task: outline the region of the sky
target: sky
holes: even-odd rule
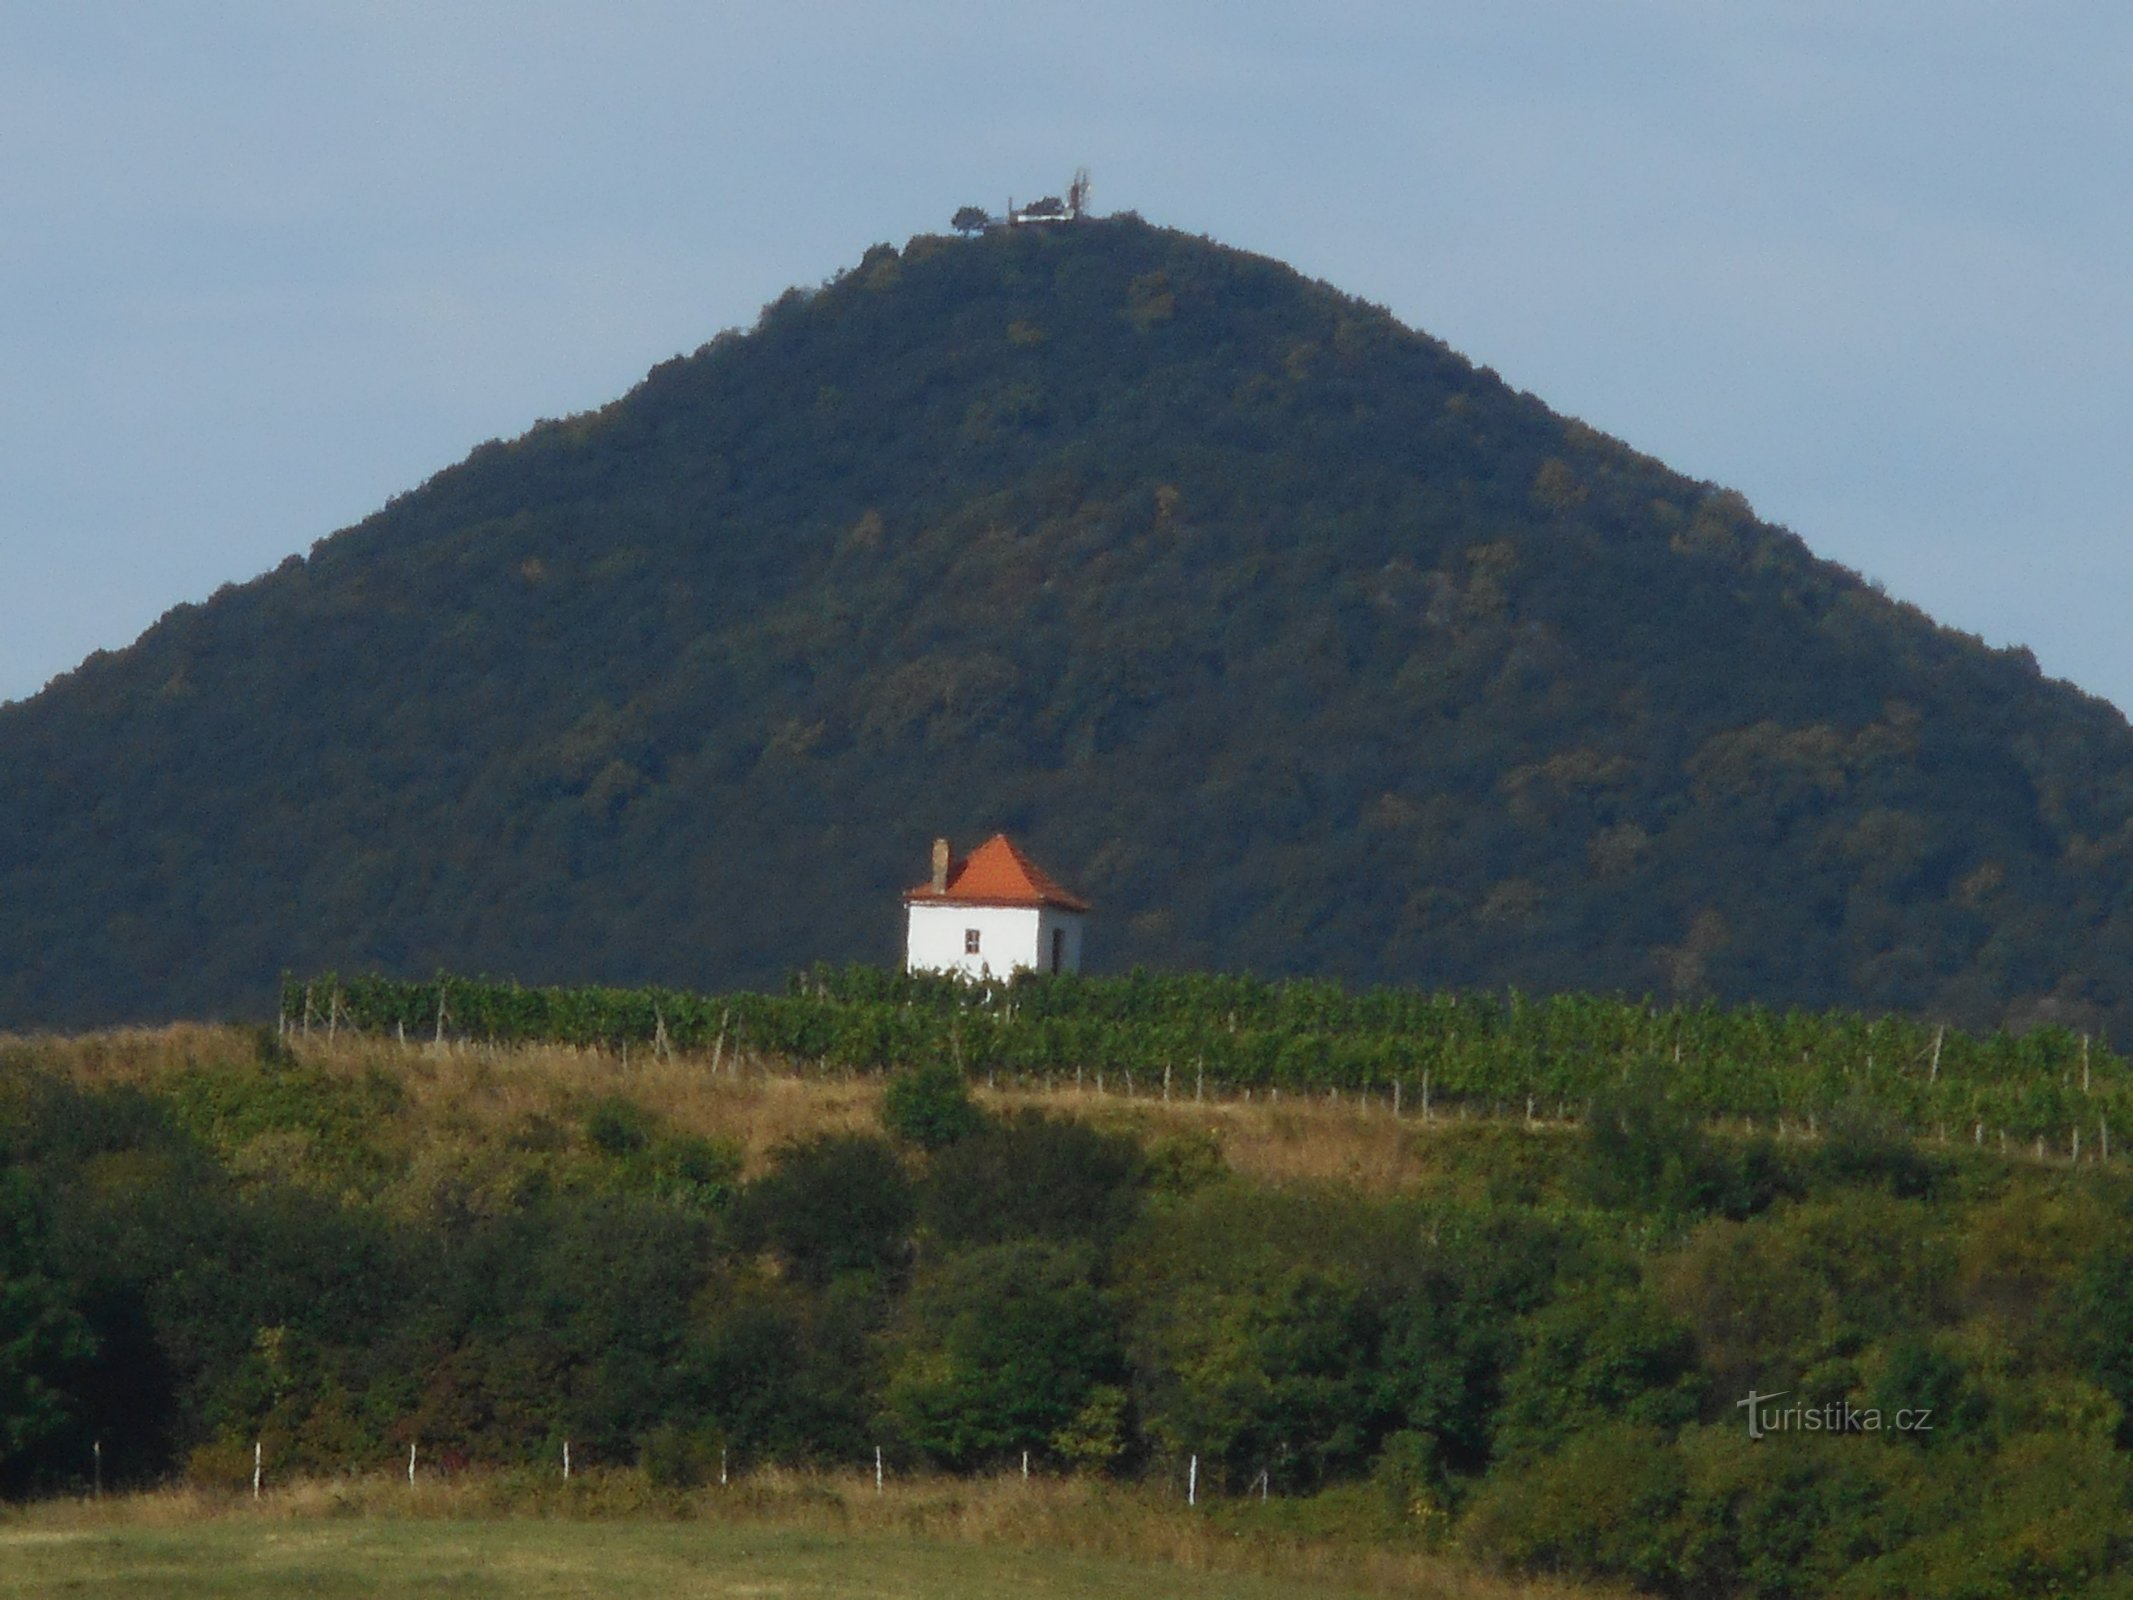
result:
[[[905,0],[905,4],[200,0],[182,7],[94,0],[0,0],[0,700],[25,698],[94,649],[123,647],[170,607],[256,576],[498,437],[614,399],[656,363],[753,318],[787,286],[825,281],[875,243],[943,230],[956,208],[1059,193],[1087,165],[1097,212],[1121,210],[1276,258],[1388,309],[1553,405],[1693,476],[1742,490],[1762,515],[1954,627],[2034,651],[2045,670],[2131,709],[2133,700],[2133,18],[2125,0],[1490,0],[1491,4]]]

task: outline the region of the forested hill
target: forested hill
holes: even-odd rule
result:
[[[2133,1026],[2133,740],[2117,712],[1886,597],[1754,516],[1738,495],[1673,474],[1368,306],[1267,261],[1127,219],[886,246],[593,411],[484,447],[367,520],[0,711],[0,1027],[269,1010],[280,970],[483,971],[536,981],[762,986],[802,962],[896,959],[900,889],[924,876],[929,840],[1006,831],[1095,905],[1094,964],[1232,968],[1425,985],[1590,989],[1908,1010],[1958,1021]]]

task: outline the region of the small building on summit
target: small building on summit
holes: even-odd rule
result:
[[[1000,833],[957,862],[946,839],[934,841],[931,881],[904,893],[907,916],[906,970],[957,973],[971,978],[1006,977],[1018,969],[1049,973],[1079,972],[1088,903],[1059,885]]]

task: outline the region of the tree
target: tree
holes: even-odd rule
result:
[[[950,225],[956,230],[966,235],[981,232],[989,222],[989,216],[981,207],[966,205],[959,208],[954,214]]]
[[[906,1312],[901,1351],[885,1393],[885,1412],[908,1442],[933,1459],[961,1470],[1023,1450],[1053,1448],[1084,1461],[1103,1455],[1103,1443],[1089,1440],[1092,1399],[1100,1413],[1107,1398],[1095,1392],[1108,1384],[1115,1396],[1124,1362],[1113,1311],[1091,1281],[1092,1253],[1026,1240],[982,1249],[957,1257],[914,1293]]]
[[[996,1121],[934,1154],[920,1203],[921,1217],[936,1238],[954,1247],[989,1244],[1025,1237],[1106,1241],[1120,1236],[1139,1209],[1143,1180],[1143,1156],[1129,1136],[1106,1133],[1076,1122],[1025,1112]]]
[[[96,1340],[64,1287],[42,1269],[41,1220],[26,1182],[12,1174],[0,1178],[0,1487],[19,1488],[36,1477],[47,1462],[47,1448],[70,1430],[76,1408],[71,1390],[96,1353]]]
[[[890,1272],[904,1261],[914,1209],[912,1185],[895,1150],[880,1138],[856,1134],[822,1136],[782,1148],[773,1170],[748,1188],[736,1209],[735,1232],[749,1246],[766,1246],[781,1257],[793,1279],[819,1288],[843,1271]]]

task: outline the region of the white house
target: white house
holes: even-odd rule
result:
[[[975,978],[1006,976],[1018,969],[1052,973],[1080,970],[1083,926],[1090,907],[1029,861],[1004,835],[996,835],[961,861],[953,861],[947,840],[935,840],[931,882],[907,891],[906,970],[952,972]]]

